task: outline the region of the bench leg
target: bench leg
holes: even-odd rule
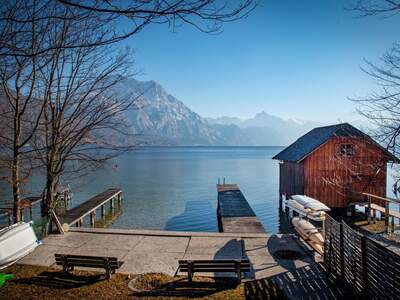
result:
[[[192,262],[188,262],[188,282],[192,282],[193,274],[193,264]]]
[[[68,273],[68,267],[66,257],[62,256],[61,259],[62,266],[63,270],[64,273]]]
[[[240,263],[238,262],[236,262],[236,270],[238,282],[241,283],[241,270]]]
[[[112,271],[110,266],[109,261],[107,258],[105,261],[105,265],[106,275],[107,279],[111,279],[111,277]]]

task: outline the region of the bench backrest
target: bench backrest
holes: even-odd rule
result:
[[[64,263],[70,266],[84,267],[103,268],[107,263],[111,269],[118,269],[121,264],[116,257],[109,257],[89,256],[77,255],[55,254],[56,265],[64,265]]]
[[[241,272],[250,272],[250,261],[246,259],[241,260],[179,260],[179,270],[182,272],[188,272],[189,264],[191,264],[193,272],[236,272],[238,266]]]

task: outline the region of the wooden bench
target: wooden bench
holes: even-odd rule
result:
[[[201,272],[236,273],[238,281],[241,282],[241,276],[242,272],[250,272],[250,261],[246,259],[242,259],[240,260],[179,260],[179,271],[188,274],[188,281],[191,282],[193,277],[194,273]]]
[[[72,271],[76,267],[100,268],[104,268],[106,272],[106,276],[109,280],[111,278],[111,274],[115,273],[115,270],[119,268],[124,262],[118,261],[117,257],[105,257],[91,256],[75,255],[59,254],[55,254],[56,265],[59,265],[63,267],[63,271],[66,272]]]

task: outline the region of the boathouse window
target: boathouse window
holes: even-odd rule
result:
[[[352,144],[341,144],[339,147],[339,155],[344,156],[350,156],[354,154],[354,148]]]

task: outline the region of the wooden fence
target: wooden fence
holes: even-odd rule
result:
[[[377,299],[399,299],[400,295],[400,255],[383,246],[370,238],[365,236],[354,230],[343,222],[338,222],[328,215],[325,222],[325,233],[324,264],[329,274],[334,278],[338,280],[342,280],[353,288],[357,293],[368,298]]]

